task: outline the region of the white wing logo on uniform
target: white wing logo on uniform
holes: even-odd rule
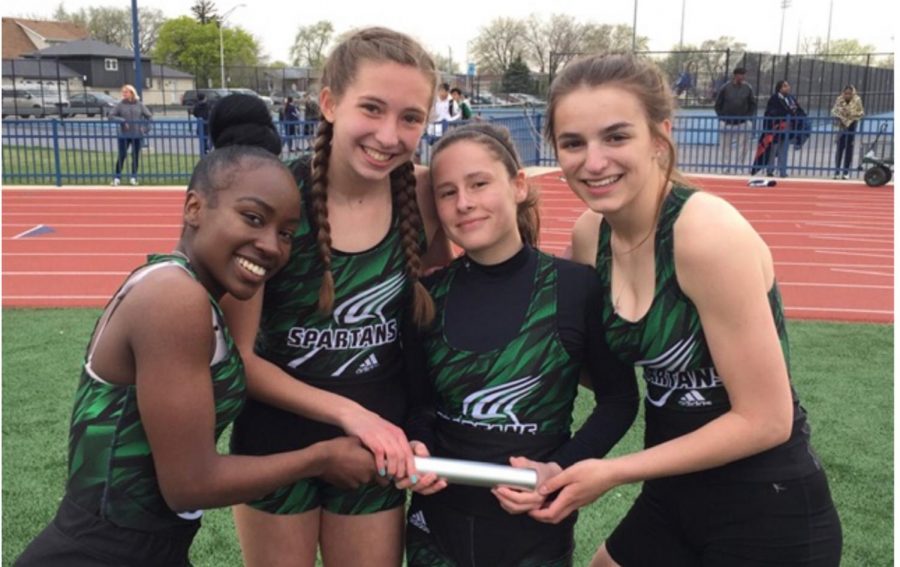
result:
[[[519,425],[519,420],[513,410],[518,402],[532,392],[538,385],[542,376],[533,377],[529,376],[518,380],[478,391],[466,397],[463,402],[463,414],[479,420],[506,417],[510,418],[514,424]]]
[[[382,311],[390,301],[399,295],[402,290],[405,278],[402,273],[398,273],[381,283],[345,301],[334,310],[334,320],[338,323],[353,324],[377,317],[381,320],[382,323],[386,322]]]
[[[636,365],[654,369],[663,369],[674,372],[681,371],[685,371],[690,360],[696,341],[693,335],[691,337],[677,342],[665,352],[654,359],[637,361]],[[671,395],[677,388],[677,384],[673,384],[671,388],[657,400],[650,397],[650,393],[648,388],[646,395],[647,400],[656,407],[662,407]]]

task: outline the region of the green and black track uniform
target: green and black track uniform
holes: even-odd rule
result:
[[[286,266],[266,283],[261,320],[255,346],[256,353],[294,377],[311,385],[349,398],[394,423],[402,424],[408,410],[400,337],[401,322],[410,300],[410,285],[405,272],[406,263],[398,228],[396,206],[391,228],[383,240],[369,250],[356,253],[331,252],[335,299],[332,314],[322,314],[317,307],[319,289],[324,270],[319,255],[314,222],[310,210],[308,160],[295,163],[294,172],[302,191],[304,208],[301,224],[294,233],[290,260]],[[239,454],[261,455],[297,449],[344,434],[339,428],[302,417],[250,399],[245,410],[235,424],[232,437],[232,451]],[[367,514],[397,507],[404,503],[404,492],[373,483],[351,491],[340,490],[317,478],[299,480],[249,504],[256,508],[273,514],[296,514],[318,507],[340,514]]]
[[[554,258],[525,245],[516,255],[498,265],[481,266],[464,256],[428,280],[437,310],[436,322],[418,337],[421,344],[409,350],[414,407],[407,429],[409,438],[424,442],[435,456],[508,464],[510,456],[522,456],[539,461],[553,461],[565,467],[581,459],[602,456],[617,442],[633,421],[637,407],[637,390],[632,367],[617,362],[605,347],[599,320],[599,281],[590,268]],[[407,526],[407,560],[410,566],[481,565],[570,565],[575,517],[557,526],[538,523],[526,515],[512,516],[504,512],[488,489],[453,485],[431,496],[414,495]],[[589,374],[598,406],[582,428],[570,439],[573,408],[581,371]]]
[[[139,415],[136,385],[117,385],[104,381],[91,368],[92,352],[87,352],[77,390],[69,437],[68,479],[64,499],[54,520],[30,545],[16,565],[188,565],[188,549],[200,523],[201,511],[176,514],[166,504],[159,488],[150,446]],[[240,355],[226,327],[217,302],[210,296],[211,320],[216,336],[216,350],[210,365],[214,394],[217,438],[242,410],[245,393],[245,375]],[[173,255],[152,255],[147,264],[132,273],[107,306],[111,318],[118,301],[151,270],[177,267],[197,278],[189,264],[182,257]],[[94,330],[94,345],[105,330],[102,316]]]
[[[840,546],[840,528],[818,459],[811,449],[806,415],[792,386],[794,415],[791,436],[785,443],[755,455],[716,468],[687,475],[644,482],[644,489],[628,516],[606,542],[609,552],[621,564],[656,564],[679,565],[684,550],[683,564],[765,564],[776,559],[793,565],[807,564],[800,548],[821,536],[818,548],[829,554],[828,540],[837,526],[838,555]],[[645,445],[649,448],[696,430],[730,410],[728,394],[715,367],[696,307],[680,288],[675,272],[673,228],[686,201],[696,192],[676,185],[664,201],[655,236],[655,292],[649,311],[635,323],[621,318],[613,309],[611,289],[611,229],[607,222],[601,222],[596,264],[602,283],[602,310],[607,342],[620,359],[642,368],[646,384],[645,411],[646,420]],[[749,494],[758,487],[763,488],[754,500],[761,513],[738,526],[731,519],[735,511],[721,495]],[[767,295],[785,360],[790,369],[790,353],[779,289],[775,283]],[[786,497],[772,486],[785,487],[791,482],[801,483],[791,492],[800,498],[799,506],[785,508]],[[778,537],[761,537],[765,545],[754,539],[760,531],[776,529]],[[733,508],[750,509],[735,497]],[[817,532],[810,526],[818,522],[823,531]],[[742,546],[751,551],[745,557]],[[771,495],[777,502],[766,500]]]

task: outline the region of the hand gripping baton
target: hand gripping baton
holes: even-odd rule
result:
[[[450,483],[473,486],[492,487],[498,485],[505,485],[534,491],[537,485],[537,470],[530,468],[523,468],[473,461],[432,457],[418,457],[414,457],[416,469],[421,473],[434,473],[440,478],[444,479]]]

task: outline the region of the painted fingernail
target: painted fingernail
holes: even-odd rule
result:
[[[410,480],[412,484],[416,484],[418,480],[418,479],[417,475],[412,475],[410,478]]]
[[[386,475],[386,469],[383,467],[378,470],[379,475],[383,477]]]

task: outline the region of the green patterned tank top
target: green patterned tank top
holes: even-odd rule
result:
[[[301,223],[294,234],[290,259],[287,265],[266,283],[261,320],[255,346],[256,352],[297,378],[323,386],[339,378],[343,382],[374,379],[400,372],[402,361],[400,350],[400,327],[402,314],[409,302],[410,284],[405,270],[406,262],[399,232],[397,215],[393,216],[388,234],[371,249],[349,254],[332,249],[332,274],[334,278],[335,299],[332,314],[323,314],[318,309],[318,294],[324,270],[318,251],[315,223],[311,222],[308,183],[302,177],[299,181],[303,195],[304,210]]]
[[[70,425],[67,494],[76,504],[119,526],[144,531],[156,531],[187,524],[200,517],[202,511],[177,513],[168,508],[159,488],[150,446],[141,422],[137,401],[136,385],[117,385],[104,381],[91,370],[91,354],[87,352],[76,394],[76,399]],[[214,394],[217,438],[242,410],[245,396],[245,375],[240,355],[224,323],[224,318],[216,301],[210,296],[211,320],[216,336],[216,351],[210,365]],[[173,255],[151,255],[147,264],[132,273],[107,306],[108,310],[150,271],[167,266],[178,266],[197,278],[186,259]],[[104,329],[98,324],[95,329],[98,338]]]
[[[601,223],[596,264],[601,279],[603,296],[602,313],[608,345],[621,359],[642,368],[646,387],[645,401],[646,419],[645,444],[649,447],[689,433],[728,411],[731,405],[719,373],[713,362],[696,307],[680,288],[675,272],[673,229],[683,207],[696,190],[676,185],[664,200],[655,237],[655,289],[652,303],[647,313],[638,321],[632,322],[618,316],[613,306],[611,288],[612,255],[610,246],[611,228],[605,221]],[[792,387],[794,406],[794,431],[785,444],[726,466],[729,472],[740,470],[743,478],[804,474],[816,469],[815,459],[808,446],[809,431],[803,410]],[[790,373],[790,352],[780,293],[776,281],[767,295],[787,367]]]
[[[503,347],[481,353],[457,349],[450,345],[444,333],[444,306],[456,273],[464,268],[465,258],[456,259],[431,290],[439,318],[423,337],[428,364],[428,378],[435,392],[438,430],[447,422],[464,426],[474,432],[472,442],[477,444],[480,433],[488,431],[528,437],[540,434],[568,437],[581,362],[572,359],[560,340],[557,328],[557,273],[551,257],[539,252],[531,300],[520,331],[515,339]]]

